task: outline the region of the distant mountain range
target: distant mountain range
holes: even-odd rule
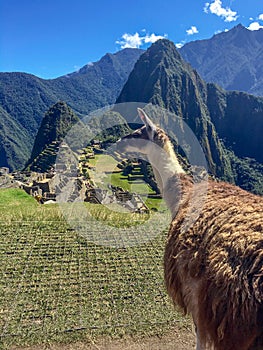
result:
[[[222,87],[228,90],[236,90],[243,91],[263,97],[263,29],[255,31],[251,31],[240,24],[227,32],[223,32],[213,36],[212,39],[195,41],[189,43],[183,46],[180,50],[181,56],[195,68],[205,81],[217,83]]]
[[[254,96],[241,92],[228,92],[214,84],[207,84],[189,64],[184,61],[172,42],[165,40],[160,40],[151,46],[138,60],[116,103],[139,101],[158,105],[167,109],[186,122],[191,128],[198,139],[204,151],[207,160],[210,173],[220,178],[237,184],[253,192],[263,193],[263,168],[262,143],[263,121],[263,98]],[[172,126],[177,120],[169,120],[168,124]]]
[[[30,157],[36,134],[45,113],[52,105],[60,100],[65,101],[74,111],[78,116],[87,114],[91,111],[115,102],[137,59],[141,55],[142,51],[138,49],[125,49],[114,54],[107,54],[97,62],[85,66],[77,72],[55,79],[49,80],[45,80],[29,74],[23,73],[0,73],[0,166],[8,166],[11,170],[23,168]]]
[[[41,141],[40,126],[44,115],[54,116],[58,112],[62,119],[73,112],[78,117],[111,103],[135,101],[157,104],[170,110],[187,122],[196,134],[206,154],[211,173],[219,177],[235,182],[243,187],[262,194],[263,172],[262,140],[263,126],[263,99],[241,92],[229,92],[212,83],[206,83],[203,79],[224,85],[226,89],[247,90],[259,95],[263,76],[262,30],[251,32],[240,25],[227,32],[218,34],[210,39],[187,44],[178,52],[173,43],[167,40],[158,41],[145,52],[137,49],[125,49],[114,54],[107,54],[99,61],[85,66],[77,72],[53,80],[44,80],[26,73],[0,73],[0,166],[8,166],[11,170],[24,168],[25,164],[32,164],[41,152],[41,168],[45,162],[46,156],[54,145],[55,140],[52,138],[51,144],[45,139],[43,149],[37,148]],[[197,69],[200,75],[188,64],[184,60],[190,62],[193,67]],[[52,127],[52,117],[47,124]],[[39,129],[37,143],[34,141]],[[45,122],[41,127],[45,131]]]
[[[168,40],[160,40],[154,44],[144,53],[140,57],[133,69],[118,98],[117,103],[131,102],[138,101],[163,107],[173,113],[169,118],[167,126],[170,134],[178,118],[186,122],[191,128],[198,139],[206,157],[210,173],[219,178],[235,183],[244,188],[253,192],[263,194],[263,160],[261,142],[263,127],[263,98],[258,97],[241,92],[227,91],[212,83],[206,83],[190,65],[184,61],[174,44]],[[54,162],[58,143],[65,135],[69,127],[78,121],[72,110],[63,102],[59,102],[50,108],[43,120],[37,136],[31,157],[30,166],[31,170],[46,170]],[[112,137],[115,131],[111,130],[112,134],[108,135]],[[185,157],[182,151],[180,156]],[[118,104],[115,111],[118,112]],[[173,135],[176,141],[177,135]],[[181,151],[179,146],[177,151]],[[117,115],[111,117],[117,118]]]

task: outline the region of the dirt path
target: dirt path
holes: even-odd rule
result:
[[[94,344],[79,342],[72,344],[41,345],[30,347],[24,348],[20,348],[16,347],[9,350],[195,350],[195,338],[193,333],[189,330],[184,329],[180,329],[174,331],[174,332],[161,337],[156,337],[137,339],[130,338],[123,340],[119,340],[111,341],[103,340]]]

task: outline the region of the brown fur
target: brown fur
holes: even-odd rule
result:
[[[202,344],[217,350],[234,350],[257,349],[252,346],[258,336],[257,342],[261,343],[259,349],[263,349],[263,211],[262,198],[251,194],[227,183],[210,181],[206,200],[199,218],[190,229],[185,232],[181,228],[188,209],[192,185],[187,176],[182,176],[182,190],[185,195],[178,212],[171,224],[165,251],[164,261],[165,279],[168,292],[175,304],[180,305],[184,312],[192,314]]]
[[[139,114],[146,125],[123,139],[118,149],[126,149],[129,144],[136,148],[138,137],[153,142],[164,150],[167,155],[167,161],[165,165],[163,155],[160,151],[159,167],[155,171],[156,179],[168,206],[172,212],[173,218],[169,231],[164,258],[164,273],[167,290],[174,303],[180,306],[184,312],[191,314],[196,325],[199,344],[202,349],[227,350],[263,350],[263,198],[247,192],[235,186],[222,182],[209,181],[207,195],[204,200],[203,194],[207,184],[204,180],[197,184],[193,184],[192,180],[180,167],[170,141],[162,129],[155,127],[143,111],[139,109]],[[158,151],[146,147],[148,159],[154,159],[158,164]],[[167,165],[172,168],[167,172]],[[161,179],[166,179],[164,184]],[[197,212],[198,216],[193,215]]]

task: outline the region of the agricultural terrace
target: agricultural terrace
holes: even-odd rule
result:
[[[108,190],[108,185],[110,185],[121,188],[126,191],[140,195],[147,207],[153,210],[163,210],[163,207],[161,198],[145,180],[145,175],[143,172],[141,164],[136,162],[130,162],[122,161],[122,163],[118,162],[117,157],[115,158],[106,154],[94,154],[94,147],[88,147],[80,152],[82,153],[79,159],[80,174],[87,180],[84,180],[93,186],[98,187],[101,189]]]
[[[179,325],[189,327],[189,321],[181,318],[174,310],[165,292],[163,280],[163,252],[166,233],[161,233],[147,243],[125,248],[112,248],[94,244],[78,234],[65,221],[57,204],[41,205],[20,189],[6,189],[0,191],[0,327],[1,340],[0,348],[9,349],[13,346],[33,344],[61,342],[72,342],[85,339],[89,343],[105,337],[116,338],[130,336],[142,336],[161,335]],[[99,206],[86,203],[90,211],[96,213],[98,220],[111,220],[115,226],[132,225],[142,220],[142,214],[131,214],[124,217],[119,213],[112,213],[103,209],[98,210]],[[139,225],[133,229],[140,229]]]

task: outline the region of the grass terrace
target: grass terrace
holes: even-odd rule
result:
[[[91,242],[73,230],[65,220],[57,204],[41,205],[21,190],[17,189],[0,190],[0,348],[9,349],[13,346],[57,342],[71,342],[82,340],[92,342],[104,337],[117,338],[129,336],[142,336],[161,335],[170,330],[177,324],[189,326],[188,320],[183,319],[174,311],[170,301],[166,295],[163,279],[163,253],[166,236],[164,231],[146,243],[124,248],[113,248]],[[112,213],[106,208],[95,205],[87,204],[87,209],[100,221],[111,221],[111,226],[119,227],[135,225],[134,230],[140,229],[141,220],[149,220],[140,214],[132,214],[124,216],[120,213]],[[94,232],[94,234],[102,234],[106,232]]]

